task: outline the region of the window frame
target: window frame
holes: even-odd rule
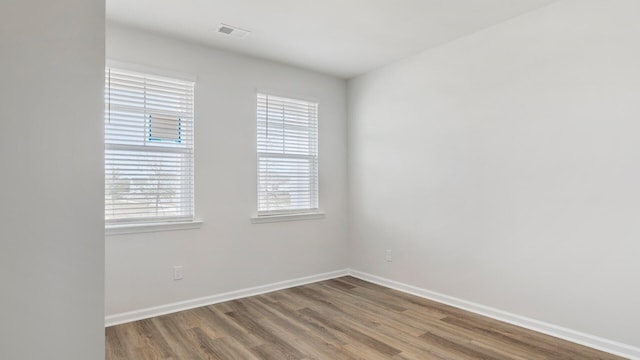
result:
[[[105,172],[105,235],[111,235],[145,232],[199,228],[203,224],[201,220],[196,219],[195,208],[195,102],[196,79],[194,76],[111,60],[107,60],[105,66],[105,95],[104,99],[105,107],[103,143],[105,147],[105,162],[104,166]],[[153,149],[149,150],[169,154],[187,154],[187,160],[180,160],[180,164],[188,164],[188,169],[180,177],[187,180],[188,193],[186,207],[188,211],[183,215],[174,216],[142,217],[123,218],[107,220],[107,167],[108,151],[119,146],[108,142],[107,120],[110,114],[109,104],[111,99],[109,97],[111,93],[109,87],[111,78],[109,73],[109,69],[131,73],[146,77],[157,78],[184,83],[190,83],[191,92],[189,100],[191,106],[190,117],[191,134],[186,149],[172,149],[168,147],[163,150]],[[166,140],[152,138],[151,129],[151,122],[149,122],[149,132],[142,136],[144,143],[151,142],[162,143]],[[178,138],[177,143],[182,143],[182,123],[185,119],[178,117]],[[138,145],[138,152],[143,153],[145,149],[144,145]],[[135,153],[136,145],[130,145],[131,152]],[[146,97],[146,88],[144,92]],[[147,126],[146,122],[143,126]]]
[[[316,99],[303,96],[289,94],[269,89],[263,89],[257,88],[256,93],[256,173],[256,213],[251,219],[251,223],[261,223],[279,221],[318,219],[324,218],[325,215],[320,206],[320,195],[319,136],[320,102]],[[267,112],[268,105],[261,106],[261,97],[265,97],[267,102],[269,97],[280,99],[284,102],[299,102],[316,107],[313,112],[315,116],[311,121],[313,125],[313,147],[315,151],[309,154],[277,153],[266,151],[261,151],[261,140],[266,142],[266,138],[261,138],[261,124],[260,113],[261,109]],[[309,177],[309,204],[316,207],[300,208],[293,207],[284,209],[273,209],[261,210],[261,173],[261,161],[266,158],[308,159],[313,165],[308,166],[314,170]],[[268,127],[268,115],[264,115],[263,126]],[[286,127],[283,113],[283,129]],[[283,145],[286,140],[283,133]]]

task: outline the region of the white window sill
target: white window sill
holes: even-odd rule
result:
[[[264,223],[278,222],[289,221],[312,220],[317,219],[321,219],[325,218],[325,213],[321,212],[314,212],[312,213],[297,213],[287,214],[267,215],[255,216],[251,218],[251,223],[255,224]]]
[[[192,221],[188,221],[156,223],[138,224],[109,225],[105,227],[105,235],[108,236],[141,233],[184,230],[193,229],[199,229],[202,225],[202,220],[196,220]]]

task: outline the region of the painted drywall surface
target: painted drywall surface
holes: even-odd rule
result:
[[[104,262],[102,138],[104,43],[104,1],[71,0],[26,2],[9,0],[0,2],[0,105],[3,129],[0,133],[0,262],[2,277],[0,296],[0,359],[99,359],[104,357]]]
[[[150,307],[347,268],[346,251],[346,82],[336,78],[149,34],[109,23],[107,30],[107,58],[164,70],[170,73],[188,74],[196,77],[195,163],[196,213],[204,222],[201,229],[113,236],[106,237],[106,307],[108,315]],[[320,205],[327,215],[324,219],[260,224],[250,224],[250,218],[256,213],[256,177],[255,128],[256,88],[277,90],[289,94],[315,98],[320,104],[319,137]],[[176,282],[172,278],[173,265],[184,265],[184,279]]]
[[[531,318],[640,347],[640,307],[640,274],[640,141],[640,67],[636,64],[640,56],[640,2],[630,1],[566,0],[349,81],[350,260],[352,268]],[[385,262],[386,249],[392,249],[393,262]]]

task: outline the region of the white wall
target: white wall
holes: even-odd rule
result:
[[[349,81],[350,261],[355,269],[502,310],[639,347],[640,289],[640,186],[640,40],[640,1],[569,0],[560,2]],[[394,262],[385,262],[385,249],[393,250]]]
[[[104,357],[104,272],[102,132],[104,53],[104,0],[23,1],[3,0],[0,4],[0,106],[2,113],[0,139],[0,269],[2,275],[0,294],[0,359],[99,359]]]
[[[202,229],[106,237],[106,308],[109,315],[222,293],[347,268],[346,242],[346,81],[283,65],[233,54],[137,31],[110,23],[107,30],[107,58],[196,76],[195,163],[196,213],[204,222]],[[325,219],[251,225],[250,218],[256,211],[256,179],[255,126],[256,88],[266,88],[318,99],[320,103],[319,137],[320,205],[327,215]],[[173,265],[184,265],[184,280],[172,281]]]

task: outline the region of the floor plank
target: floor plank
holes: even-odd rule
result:
[[[528,360],[545,359],[585,359],[617,360],[622,358],[425,299],[393,290],[348,276],[307,285],[106,328],[106,360],[173,359],[250,360],[254,359],[309,360],[394,359],[398,360],[423,359],[455,360],[464,359]]]

